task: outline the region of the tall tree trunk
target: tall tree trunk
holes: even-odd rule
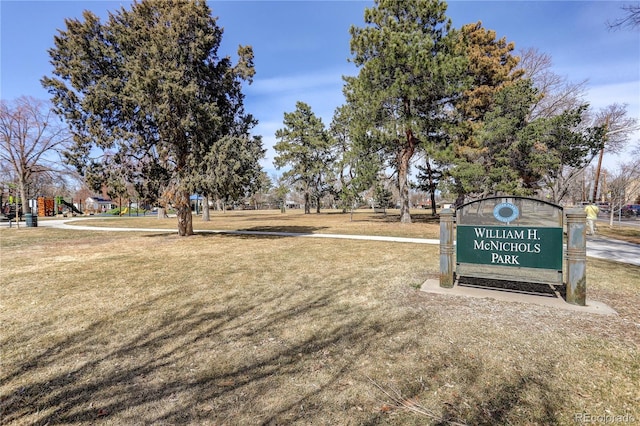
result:
[[[409,196],[408,171],[408,162],[404,162],[404,155],[403,160],[400,165],[398,173],[398,184],[400,199],[400,223],[411,223]]]
[[[189,200],[189,192],[184,190],[180,190],[176,195],[176,211],[178,222],[178,234],[181,236],[188,236],[193,235],[193,222],[191,208]]]
[[[30,213],[31,213],[31,209],[27,198],[26,186],[25,184],[26,180],[25,179],[21,179],[18,186],[19,186],[19,190],[22,207],[22,210],[23,214]],[[18,215],[18,211],[16,209],[16,215]]]
[[[308,191],[306,191],[304,195],[304,202],[305,206],[304,208],[305,212],[303,213],[308,214],[310,214],[310,195]]]
[[[431,199],[432,210],[432,214],[434,217],[437,213],[436,206],[435,194],[435,190],[432,190],[430,195]]]
[[[157,219],[161,219],[166,218],[167,215],[164,207],[160,206],[157,209]]]
[[[202,215],[202,222],[206,222],[210,221],[209,204],[209,198],[208,194],[203,196]]]
[[[316,213],[319,214],[321,209],[320,206],[321,198],[322,197],[318,196],[316,198],[316,204],[317,202],[316,209]]]
[[[408,178],[410,161],[415,151],[416,141],[411,130],[406,130],[406,142],[400,150],[398,158],[398,185],[400,201],[400,223],[411,223],[409,191],[409,185]]]
[[[614,217],[614,205],[613,201],[610,205],[610,210],[609,227],[611,228],[613,227]]]
[[[434,181],[433,172],[428,156],[426,159],[426,167],[428,183],[428,187],[430,192],[430,199],[431,203],[432,215],[435,216],[436,214],[436,210],[435,195],[436,185]]]

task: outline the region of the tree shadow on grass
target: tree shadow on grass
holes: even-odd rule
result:
[[[294,296],[286,291],[240,304],[215,308],[191,304],[181,306],[158,323],[150,325],[133,334],[105,336],[105,332],[115,326],[107,321],[96,321],[81,331],[70,333],[62,340],[27,359],[11,363],[0,376],[0,387],[11,389],[0,396],[0,416],[3,424],[23,421],[25,417],[32,417],[35,425],[81,423],[91,424],[103,418],[116,416],[121,422],[130,413],[139,413],[129,421],[150,424],[160,423],[181,424],[226,418],[229,412],[202,409],[207,406],[215,406],[222,400],[241,395],[250,403],[271,390],[270,379],[274,377],[304,378],[314,359],[334,352],[340,341],[356,342],[371,339],[383,325],[358,321],[359,314],[353,317],[327,308],[341,296],[340,288],[312,295],[303,302],[292,302]],[[303,315],[326,324],[327,316],[335,315],[334,326],[263,352],[255,349],[270,332]],[[211,364],[211,369],[192,374],[188,372],[189,359],[196,358],[204,350],[214,351],[220,344],[234,350],[234,342],[245,342],[250,356],[236,360],[225,358],[224,365]],[[363,346],[351,357],[341,357],[333,376],[311,392],[299,392],[280,408],[274,410],[266,416],[274,420],[314,395],[326,391],[364,350]],[[146,309],[155,304],[165,305],[168,299],[180,300],[180,293],[171,292],[127,309],[116,316],[128,316],[131,311]],[[161,410],[145,410],[161,401],[167,401],[168,408]],[[272,308],[268,311],[263,310],[265,305]]]
[[[361,219],[356,221],[374,222],[391,223],[400,223],[400,213],[395,213],[376,214],[372,213],[365,219]],[[440,216],[438,215],[434,216],[429,213],[413,213],[411,215],[412,223],[439,224],[440,220]]]
[[[292,237],[310,235],[324,229],[328,229],[328,227],[305,226],[295,226],[280,225],[276,226],[259,226],[248,228],[243,228],[235,230],[199,230],[195,231],[193,236],[235,236],[261,238],[273,238]],[[144,237],[151,238],[184,238],[178,237],[177,232],[172,232],[145,234]]]
[[[216,235],[220,236],[229,236],[247,238],[285,238],[311,235],[328,227],[302,226],[293,226],[279,225],[277,226],[259,226],[234,230],[212,231],[197,231],[195,235],[208,236],[212,236]]]
[[[550,368],[539,371],[520,374],[508,381],[502,382],[496,389],[488,388],[486,392],[491,392],[491,398],[477,401],[475,409],[469,410],[465,419],[468,424],[492,426],[498,424],[512,424],[508,417],[515,411],[533,408],[528,398],[536,398],[538,403],[534,411],[539,412],[536,424],[558,424],[559,421],[556,414],[561,407],[562,396],[553,397],[553,391],[543,377],[545,375],[549,376],[555,373]],[[445,417],[455,417],[460,418],[460,413],[451,412],[445,414]]]
[[[277,225],[275,226],[258,226],[247,228],[242,228],[238,231],[243,231],[261,233],[279,233],[299,235],[305,235],[317,233],[317,232],[329,228],[325,226],[301,226],[299,225],[295,226]]]
[[[435,215],[435,216],[429,213],[421,213],[417,214],[412,214],[412,220],[414,223],[418,223],[439,224],[440,222],[440,217],[439,215]]]
[[[348,283],[325,289],[316,289],[301,296],[287,288],[211,304],[185,299],[179,290],[170,291],[115,312],[111,320],[97,320],[81,330],[67,333],[61,340],[22,360],[7,361],[0,377],[0,389],[9,389],[0,395],[0,418],[3,424],[28,422],[35,425],[58,424],[94,424],[103,420],[121,423],[154,424],[239,424],[340,423],[355,415],[359,424],[385,424],[392,420],[380,412],[356,412],[345,406],[340,413],[331,412],[330,402],[343,380],[365,380],[352,373],[363,365],[388,356],[376,344],[400,338],[408,327],[424,327],[427,333],[429,324],[409,311],[390,320],[371,307],[343,303],[351,295]],[[542,376],[524,372],[495,389],[487,385],[483,395],[474,397],[474,405],[453,399],[444,406],[443,415],[429,421],[444,424],[462,419],[469,420],[469,424],[500,424],[532,391],[540,393],[546,414],[544,420],[554,424],[552,397],[554,393]],[[451,347],[426,360],[416,373],[432,380],[429,386],[444,387],[448,370],[454,366],[463,373],[457,379],[466,386],[476,385],[485,368],[479,359],[470,359],[457,347]],[[419,395],[426,389],[407,379],[400,391],[407,396]],[[403,375],[403,366],[380,360],[393,375]],[[146,323],[144,318],[168,306],[172,309]],[[141,320],[133,332],[124,330],[132,324],[119,318],[132,318]],[[36,335],[21,344],[36,346],[40,343]],[[307,324],[322,324],[318,329],[308,328]]]
[[[398,414],[410,414],[407,424],[421,424],[442,426],[455,425],[484,425],[489,426],[515,424],[559,424],[557,413],[562,411],[565,397],[550,385],[550,379],[556,375],[555,367],[549,363],[542,363],[532,368],[520,368],[508,376],[492,377],[481,355],[470,357],[465,348],[451,346],[441,352],[437,358],[431,358],[420,371],[421,378],[432,377],[430,381],[401,382],[400,386],[390,386],[383,383],[373,383],[389,411],[397,418],[403,418]],[[436,394],[440,394],[439,398],[444,401],[438,409],[430,408],[428,402]],[[380,418],[371,418],[365,425],[388,424]],[[522,413],[529,413],[522,422]]]

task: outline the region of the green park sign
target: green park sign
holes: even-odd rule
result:
[[[458,241],[470,241],[472,244],[458,244],[457,256],[458,262],[478,264],[510,266],[562,270],[562,228],[552,228],[530,227],[517,229],[495,226],[458,226]]]
[[[524,197],[491,197],[464,204],[456,210],[456,275],[463,276],[556,284],[562,284],[563,248],[563,214],[562,207],[540,200]]]

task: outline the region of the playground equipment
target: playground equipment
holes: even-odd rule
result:
[[[58,196],[54,198],[44,197],[37,197],[38,216],[44,217],[53,216],[60,214],[65,207],[75,214],[82,214],[84,213],[71,203],[65,201],[62,197]]]
[[[55,201],[53,198],[37,197],[38,212],[38,216],[45,217],[55,216]]]
[[[67,207],[74,213],[79,214],[83,214],[83,212],[81,211],[72,204],[67,202],[63,199],[60,199],[59,204],[59,205],[61,204]]]
[[[78,214],[82,214],[84,213],[77,208],[71,203],[66,202],[61,196],[56,196],[55,199],[56,205],[56,209],[57,213],[63,213],[64,207],[66,207],[73,213]]]

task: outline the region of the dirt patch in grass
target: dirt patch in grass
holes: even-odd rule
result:
[[[0,349],[0,417],[3,424],[334,424],[528,424],[572,424],[579,412],[594,416],[627,415],[640,420],[640,268],[588,259],[589,296],[608,304],[619,312],[613,316],[590,315],[516,303],[428,294],[415,290],[423,281],[438,274],[438,247],[383,242],[200,234],[186,239],[171,235],[38,229],[0,230],[2,257],[2,283],[0,287]],[[314,224],[319,228],[338,226],[329,220]]]

